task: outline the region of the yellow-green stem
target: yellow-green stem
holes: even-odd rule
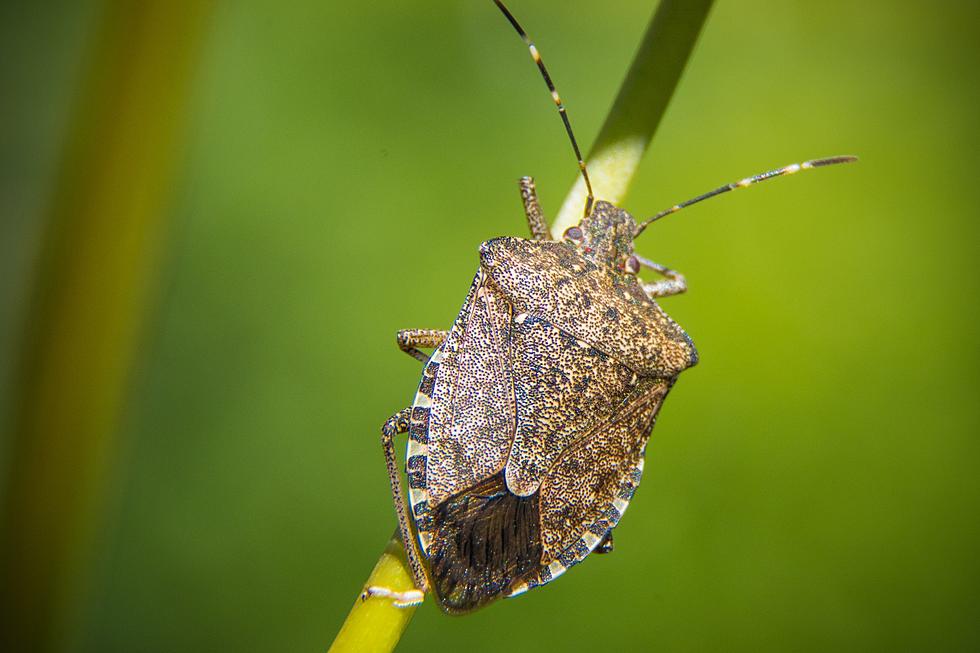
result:
[[[708,14],[713,0],[663,0],[649,26],[610,113],[588,158],[588,167],[597,198],[617,203],[622,200],[667,106]],[[331,648],[330,653],[353,651],[385,652],[393,650],[416,608],[400,609],[393,606],[390,599],[372,598],[366,601],[357,600]],[[386,586],[398,590],[410,589],[413,585],[400,540],[393,536],[366,584]],[[581,219],[586,197],[584,183],[580,178],[566,199],[551,232],[558,236]]]
[[[374,598],[367,600],[358,597],[341,629],[330,648],[328,653],[356,653],[368,651],[392,651],[415,612],[415,607],[399,608],[394,606],[390,599]],[[365,585],[386,587],[398,591],[411,590],[414,586],[402,543],[396,531],[390,540]]]

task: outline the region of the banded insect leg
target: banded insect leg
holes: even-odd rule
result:
[[[394,436],[408,432],[411,409],[406,408],[389,418],[382,427],[382,443],[392,491],[392,497],[398,522],[398,527],[415,586],[412,590],[398,591],[386,587],[374,586],[367,586],[361,594],[362,601],[371,596],[380,596],[394,599],[393,604],[397,607],[408,607],[418,605],[423,601],[425,592],[429,590],[429,582],[422,561],[422,556],[412,529],[406,507],[406,503],[401,476],[396,460],[394,445]]]
[[[428,362],[429,356],[418,349],[419,347],[434,348],[442,344],[448,336],[449,331],[432,329],[406,329],[398,332],[396,337],[398,345],[401,350],[424,364]]]

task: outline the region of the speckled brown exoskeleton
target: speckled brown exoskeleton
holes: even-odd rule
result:
[[[853,160],[844,156],[792,165],[726,185],[668,209],[638,224],[629,213],[604,201],[593,202],[590,180],[561,101],[533,43],[499,0],[494,1],[528,45],[554,99],[572,143],[589,195],[583,219],[553,240],[529,177],[520,180],[520,191],[532,238],[501,237],[484,242],[479,248],[480,266],[450,331],[415,329],[398,332],[398,347],[425,364],[413,405],[392,416],[383,426],[383,444],[400,531],[416,587],[408,592],[369,586],[362,596],[390,596],[398,606],[416,605],[430,589],[446,613],[463,613],[550,582],[591,553],[612,550],[612,532],[625,512],[642,475],[646,443],[661,406],[680,373],[699,361],[692,339],[659,306],[655,299],[686,291],[684,276],[634,253],[634,239],[653,221],[709,197],[799,170]],[[394,446],[395,435],[408,432],[406,498]],[[650,283],[637,277],[643,267],[663,277]],[[434,348],[429,357],[419,348]]]

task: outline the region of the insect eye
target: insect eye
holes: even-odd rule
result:
[[[630,274],[636,274],[639,272],[640,266],[638,258],[634,255],[631,255],[626,261],[624,267],[625,271]]]
[[[569,240],[575,243],[580,243],[584,241],[584,235],[580,227],[574,226],[567,229],[564,234],[564,239]]]

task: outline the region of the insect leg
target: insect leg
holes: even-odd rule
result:
[[[406,408],[389,418],[382,427],[382,443],[392,491],[392,497],[398,522],[398,527],[416,588],[406,591],[396,591],[386,587],[372,586],[365,588],[361,595],[362,601],[371,596],[377,596],[393,598],[395,607],[407,607],[420,604],[423,600],[429,584],[416,539],[412,530],[406,508],[406,504],[400,471],[397,464],[394,446],[394,436],[408,431],[411,409]]]
[[[401,350],[411,356],[423,363],[427,363],[429,359],[428,355],[418,349],[418,347],[434,348],[442,344],[448,336],[448,331],[443,330],[425,329],[408,329],[399,331],[396,336],[398,345]]]
[[[528,223],[529,229],[534,240],[553,240],[549,227],[545,219],[537,197],[536,190],[534,183],[533,178],[526,176],[519,180],[520,191]]]
[[[421,604],[424,599],[424,593],[420,590],[415,589],[403,592],[395,591],[385,587],[375,586],[368,586],[361,594],[362,601],[374,596],[385,598],[392,598],[394,606],[400,608],[413,607]]]
[[[686,279],[681,273],[649,260],[633,254],[642,267],[653,270],[665,277],[664,279],[650,283],[641,282],[644,290],[649,297],[653,298],[669,296],[686,292],[687,288]]]
[[[599,543],[594,550],[595,553],[600,554],[604,554],[611,553],[614,549],[613,532],[611,528]]]

